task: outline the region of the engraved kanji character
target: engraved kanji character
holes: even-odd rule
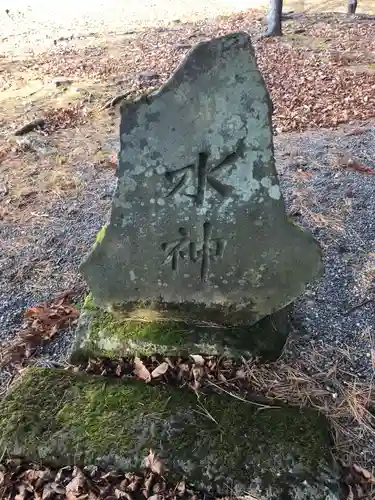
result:
[[[185,228],[179,228],[180,239],[167,243],[162,243],[162,249],[167,255],[163,263],[172,262],[172,271],[177,271],[179,259],[186,260],[188,259],[195,263],[199,261],[201,265],[200,276],[202,282],[207,282],[209,274],[210,261],[216,261],[223,256],[226,244],[226,240],[222,238],[212,238],[212,232],[213,228],[211,223],[206,221],[203,225],[203,241],[197,244],[195,241],[192,241],[188,232]]]

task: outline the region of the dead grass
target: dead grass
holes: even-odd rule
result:
[[[337,362],[332,365],[327,372],[322,372],[310,357],[307,367],[303,361],[291,365],[284,362],[282,360],[271,366],[254,366],[248,363],[244,362],[244,372],[250,386],[270,400],[277,399],[292,405],[315,408],[326,416],[330,422],[334,437],[336,455],[343,462],[347,464],[356,463],[368,468],[370,464],[363,456],[362,444],[369,438],[375,438],[375,416],[371,413],[370,409],[375,407],[375,390],[371,383],[360,382],[356,377],[341,372]],[[329,366],[330,359],[327,354],[326,362]],[[338,353],[334,353],[336,359]]]

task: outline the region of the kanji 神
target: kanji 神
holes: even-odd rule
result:
[[[179,229],[180,238],[171,242],[162,244],[162,250],[167,254],[164,263],[171,262],[173,271],[178,271],[179,260],[189,260],[195,263],[200,263],[200,276],[202,283],[208,280],[210,261],[215,261],[223,256],[226,244],[226,240],[222,238],[212,238],[212,224],[206,221],[203,225],[203,241],[197,244],[195,241],[192,241],[188,232],[184,227]]]

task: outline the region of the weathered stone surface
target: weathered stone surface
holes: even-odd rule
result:
[[[256,356],[268,361],[276,360],[280,356],[291,328],[289,317],[289,308],[285,308],[261,320],[254,325],[249,326],[241,325],[234,327],[202,325],[184,323],[175,319],[168,321],[158,319],[158,313],[149,310],[149,316],[131,320],[119,311],[113,312],[108,312],[96,306],[90,294],[86,299],[81,312],[74,343],[71,350],[70,357],[71,362],[75,362],[92,357],[101,357],[118,358],[131,355],[140,356],[144,355],[148,356],[159,353],[167,356],[197,354],[223,355],[231,357]]]
[[[122,108],[121,137],[117,190],[114,197],[110,222],[103,238],[82,266],[82,272],[98,304],[105,307],[120,303],[130,313],[142,305],[163,311],[177,311],[191,321],[207,321],[225,324],[251,324],[285,306],[302,293],[306,285],[321,269],[320,251],[311,236],[287,220],[275,168],[271,124],[271,102],[262,77],[257,67],[249,36],[245,33],[237,33],[198,44],[188,55],[166,84],[157,93],[124,103]]]
[[[294,408],[266,408],[261,410],[256,406],[227,396],[201,394],[198,400],[194,393],[131,381],[123,383],[106,379],[72,374],[62,370],[34,369],[25,373],[0,404],[1,448],[9,454],[20,454],[34,460],[41,460],[58,464],[97,464],[103,466],[113,465],[123,471],[140,469],[150,447],[168,468],[167,477],[176,481],[186,476],[189,484],[198,488],[220,494],[240,495],[251,494],[262,500],[339,500],[339,484],[336,467],[331,456],[329,435],[325,419],[316,412]]]

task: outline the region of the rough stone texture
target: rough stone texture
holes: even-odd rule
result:
[[[73,345],[69,355],[71,363],[92,357],[102,357],[117,358],[132,355],[140,356],[144,355],[149,356],[154,354],[175,355],[199,354],[222,355],[233,357],[256,356],[268,361],[274,361],[280,356],[291,328],[289,317],[289,308],[285,308],[272,315],[265,317],[254,325],[248,326],[240,325],[236,327],[201,326],[189,324],[179,321],[151,321],[131,320],[120,313],[111,313],[95,306],[91,294],[86,299],[82,309]]]
[[[215,493],[235,495],[252,494],[263,500],[339,500],[339,484],[336,467],[331,457],[329,436],[325,419],[313,411],[294,408],[267,408],[260,410],[257,406],[227,396],[200,394],[198,400],[194,393],[159,386],[150,386],[138,381],[121,382],[100,378],[73,374],[66,371],[34,368],[25,373],[0,404],[1,449],[6,449],[8,454],[21,454],[31,460],[43,460],[60,465],[89,463],[104,466],[112,465],[123,471],[140,469],[150,447],[168,469],[167,476],[174,481],[186,476],[190,485]]]
[[[177,311],[190,322],[208,321],[224,324],[251,324],[287,305],[302,293],[306,284],[321,271],[320,250],[311,237],[287,219],[275,169],[271,123],[271,101],[257,66],[249,36],[245,33],[237,33],[198,44],[188,55],[166,84],[155,94],[125,103],[122,109],[121,132],[121,149],[118,173],[118,185],[113,201],[111,219],[104,236],[82,266],[82,271],[98,304],[106,308],[121,304],[123,314],[144,306],[173,314]]]

